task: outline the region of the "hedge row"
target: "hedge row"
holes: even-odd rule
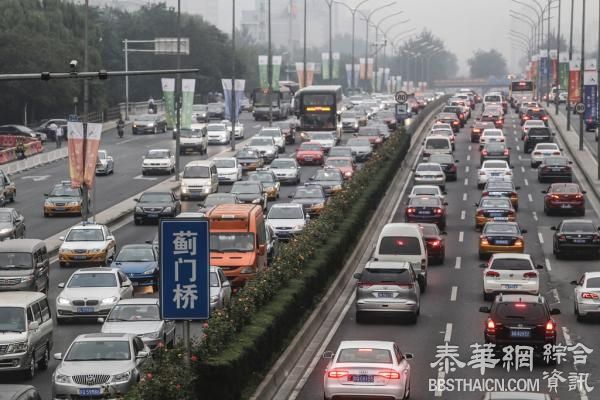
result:
[[[165,350],[148,365],[140,384],[125,397],[132,400],[239,399],[255,384],[283,350],[286,344],[297,331],[306,315],[313,308],[345,263],[398,170],[410,147],[410,133],[420,121],[420,114],[407,130],[401,129],[394,133],[344,188],[344,190],[332,198],[320,217],[311,221],[303,232],[282,247],[279,255],[268,269],[263,271],[233,298],[230,306],[225,310],[216,312],[204,327],[203,336],[193,347],[191,372],[185,369],[183,361],[183,349]]]

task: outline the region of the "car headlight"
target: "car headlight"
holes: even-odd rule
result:
[[[159,338],[161,333],[160,331],[155,331],[157,332],[152,332],[141,335],[145,338],[153,339],[157,339]]]
[[[240,270],[241,275],[242,274],[251,274],[256,272],[254,267],[245,267]]]
[[[113,297],[106,298],[101,301],[101,304],[104,305],[110,305],[116,303],[118,300],[119,299],[115,296],[111,296]]]
[[[146,126],[150,127],[154,127],[154,123],[150,123]]]
[[[333,191],[338,191],[342,189],[342,185],[334,185],[332,188]]]
[[[68,201],[67,206],[78,206],[79,204],[79,202],[75,201],[71,201],[73,202],[69,202]]]
[[[168,213],[172,212],[172,207],[168,206],[170,207],[165,207],[163,210],[163,212]]]
[[[61,383],[64,384],[72,382],[70,376],[66,375],[61,375],[63,374],[56,373],[54,377],[54,381],[57,383]]]
[[[88,250],[88,253],[98,253],[103,252],[106,250],[102,248],[95,248],[93,249]]]
[[[154,268],[150,268],[150,269],[145,270],[143,274],[146,275],[150,275],[154,274],[155,270]]]
[[[253,205],[254,204],[258,204],[261,203],[262,199],[260,198],[259,198],[252,200]]]
[[[135,212],[138,213],[142,213],[143,211],[143,209],[141,207],[137,206],[135,208]]]
[[[33,280],[34,280],[34,275],[30,275],[22,277],[21,278],[21,282],[24,283],[29,282]]]
[[[27,352],[28,348],[28,342],[24,341],[26,342],[19,342],[13,343],[8,345],[6,349],[6,353],[20,353]]]
[[[210,297],[210,302],[213,303],[218,301],[219,297],[218,295],[214,295]]]
[[[45,206],[52,206],[54,205],[51,201],[47,200],[45,200],[44,205]]]
[[[134,123],[132,126],[134,127],[132,128],[136,128],[137,126],[138,125]]]
[[[129,380],[131,375],[131,371],[127,371],[119,374],[113,375],[112,380],[112,382],[116,383],[117,382],[125,382]]]
[[[324,202],[322,202],[320,203],[315,204],[311,207],[314,208],[320,208],[324,207]]]
[[[68,305],[72,302],[71,301],[67,299],[62,297],[58,297],[56,301],[57,301],[57,304],[62,305]]]
[[[343,174],[347,177],[348,177],[352,176],[352,172],[348,171]]]
[[[8,228],[2,228],[4,229],[0,229],[0,235],[2,234],[6,234],[11,232],[14,229]]]
[[[304,224],[300,224],[295,226],[294,225],[293,230],[298,231],[304,229]]]

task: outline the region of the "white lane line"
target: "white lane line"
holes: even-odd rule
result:
[[[529,184],[529,183],[527,179],[525,177],[524,182],[524,183],[527,187]]]
[[[470,154],[468,155],[467,156],[467,161],[470,161],[470,157],[471,158]]]
[[[516,147],[517,152],[518,151],[520,151],[520,147],[518,144]]]
[[[468,150],[470,151],[472,147],[471,145],[468,145]]]
[[[461,267],[462,257],[458,256],[460,257],[456,257],[455,268],[456,269],[461,269]]]
[[[538,232],[538,236],[540,244],[543,244],[544,242],[543,236],[541,232]]]
[[[550,290],[555,301],[555,303],[560,304],[560,299],[559,294],[556,288],[554,288]]]
[[[451,292],[450,301],[455,302],[457,298],[457,292],[458,288],[457,286],[453,286],[451,290]]]
[[[534,220],[537,221],[538,221],[538,217],[536,211],[533,211],[532,214]]]
[[[547,271],[552,271],[552,269],[550,261],[548,258],[545,258],[545,264]]]
[[[464,183],[465,186],[468,186],[468,178],[465,178]]]
[[[452,323],[446,323],[446,326],[444,340],[445,343],[449,343],[451,341],[452,331]]]
[[[437,377],[437,382],[441,382],[445,380],[445,374],[443,371],[439,371]],[[442,395],[442,391],[440,390],[441,386],[442,385],[436,385],[436,389],[434,393],[434,396],[437,397],[441,397]]]
[[[568,328],[565,326],[563,326],[562,329],[563,334],[565,342],[565,343],[567,346],[571,346],[573,345]]]
[[[525,173],[525,169],[524,166],[521,166],[521,170],[524,174]]]
[[[533,202],[533,199],[531,194],[528,194],[528,198],[529,202]]]
[[[255,128],[260,128],[261,126],[261,124],[255,124],[257,125],[253,125],[253,128],[257,129]]]
[[[463,210],[461,212],[461,220],[464,220],[466,216],[466,212],[467,211]]]
[[[465,167],[465,172],[468,173],[470,169],[470,167],[468,166]]]
[[[122,141],[118,142],[117,144],[118,146],[123,144],[131,142],[136,140],[138,138],[131,138],[133,139],[129,139]]]
[[[459,232],[459,237],[458,241],[461,242],[463,242],[464,238],[464,232],[462,231]]]
[[[522,160],[522,156],[520,155],[518,155],[518,159],[521,160]]]
[[[467,193],[463,193],[463,199],[462,197],[463,201],[466,201],[468,196]]]

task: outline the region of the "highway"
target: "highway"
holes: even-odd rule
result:
[[[104,135],[101,148],[107,149],[115,159],[115,175],[97,177],[96,183],[98,188],[97,201],[100,210],[105,209],[159,182],[159,179],[172,179],[172,177],[158,177],[150,176],[139,179],[141,172],[141,158],[148,148],[175,147],[170,132],[156,137],[151,135],[134,137],[128,135],[120,140],[112,130]],[[26,236],[43,239],[77,223],[81,217],[63,217],[42,219],[43,192],[51,187],[53,182],[66,178],[68,174],[66,160],[43,167],[43,172],[35,170],[17,178],[18,196],[15,206],[25,214],[28,227]],[[143,243],[153,239],[157,232],[157,225],[134,226],[133,218],[130,217],[111,227],[118,249],[127,244]],[[68,323],[54,326],[54,346],[51,353],[64,352],[78,334],[99,332],[101,324],[88,320]],[[55,311],[55,300],[61,290],[56,286],[61,282],[65,282],[77,268],[60,268],[57,262],[54,258],[50,268],[50,290],[48,295],[53,315]],[[47,371],[38,371],[31,383],[40,391],[44,400],[51,399],[51,376],[58,363],[53,358]],[[241,119],[244,124],[246,139],[258,132],[261,126],[266,126],[269,122],[255,122],[248,113],[243,113]],[[288,195],[293,194],[295,190],[295,185],[281,185],[279,202],[290,202]],[[303,166],[301,170],[301,180],[306,183],[319,167],[315,166]],[[0,383],[25,382],[18,374],[5,374],[0,377]],[[212,157],[220,152],[228,150],[228,146],[209,145],[208,158]],[[196,211],[198,200],[182,202],[182,211]],[[137,289],[135,297],[158,296],[149,289]],[[181,157],[181,166],[194,159],[203,159],[207,157],[195,154]],[[298,138],[296,144],[286,146],[286,154],[279,157],[291,156],[300,143]],[[201,323],[192,323],[192,335],[201,333]],[[51,175],[42,182],[36,181],[32,182],[31,176],[41,176]],[[219,192],[228,192],[232,185],[220,185]],[[182,329],[178,325],[177,334],[181,339]],[[343,141],[347,140],[352,134],[344,134]]]
[[[531,378],[539,381],[539,391],[547,391],[547,382],[542,376],[556,367],[566,381],[559,384],[558,395],[560,399],[587,399],[598,398],[595,391],[589,396],[569,390],[568,373],[573,372],[591,372],[588,385],[597,386],[600,381],[597,370],[600,366],[600,355],[596,350],[600,345],[600,340],[595,323],[577,323],[573,310],[573,287],[568,282],[579,278],[582,272],[597,269],[598,262],[580,257],[573,260],[557,260],[552,253],[552,226],[558,224],[563,217],[559,216],[546,217],[543,212],[543,190],[549,185],[537,183],[537,172],[529,166],[529,155],[523,154],[517,115],[509,109],[504,130],[509,145],[512,149],[511,156],[515,184],[520,186],[518,222],[529,231],[525,236],[526,252],[532,255],[534,262],[546,265],[540,276],[541,293],[549,303],[557,303],[563,314],[556,316],[559,343],[570,345],[582,343],[595,351],[587,359],[587,365],[575,368],[571,356],[564,362],[551,368],[542,363],[536,363],[532,372],[527,368],[508,372],[499,365],[481,375],[480,371],[466,365],[446,376],[430,365],[436,361],[436,347],[446,343],[459,346],[459,360],[467,363],[471,356],[471,344],[483,344],[483,330],[487,315],[479,312],[479,307],[485,305],[482,294],[482,274],[478,257],[478,233],[474,228],[475,203],[481,197],[476,185],[477,171],[479,167],[479,149],[477,144],[471,144],[469,140],[470,127],[475,118],[471,119],[458,136],[454,158],[460,160],[458,181],[447,183],[448,219],[446,245],[446,260],[444,265],[430,265],[428,290],[421,298],[421,313],[416,325],[389,319],[379,319],[360,324],[355,322],[354,296],[348,298],[344,313],[338,317],[336,328],[326,349],[335,351],[341,340],[380,340],[395,341],[403,352],[415,354],[411,364],[411,399],[426,399],[441,398],[449,400],[482,399],[483,393],[475,389],[470,394],[464,391],[440,392],[429,386],[429,380],[440,378]],[[317,354],[313,370],[307,369],[304,373],[305,384],[297,386],[292,399],[310,400],[323,398],[323,375],[327,362]],[[598,222],[599,208],[588,201],[585,218]],[[393,218],[394,222],[404,222],[404,207],[400,206]],[[474,115],[481,114],[479,105]]]

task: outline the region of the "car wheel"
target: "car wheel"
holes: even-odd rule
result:
[[[59,262],[59,266],[60,268],[64,268],[66,267],[66,263],[62,262]]]
[[[35,352],[32,352],[31,356],[30,363],[27,370],[25,371],[24,372],[24,376],[26,380],[31,380],[35,377],[36,367]]]
[[[140,225],[141,223],[141,221],[137,219],[134,218],[134,224],[136,225]]]
[[[490,294],[483,292],[483,297],[484,301],[492,301],[494,297],[493,298],[493,294]]]
[[[356,323],[361,324],[364,322],[364,317],[362,313],[358,311],[356,311],[355,315],[355,319]]]
[[[142,174],[143,176],[147,175],[147,172],[143,170],[142,169]]]
[[[45,349],[44,354],[41,360],[38,362],[37,367],[41,370],[46,370],[48,367],[50,359],[50,345],[51,344],[47,343]]]

